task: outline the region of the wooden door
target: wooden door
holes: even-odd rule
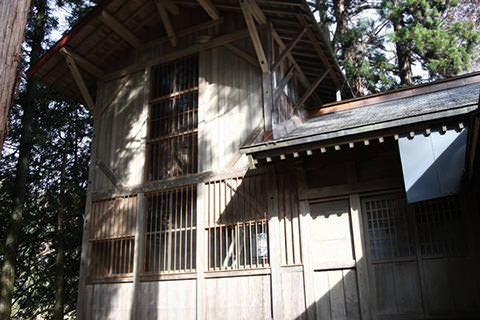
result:
[[[362,198],[362,210],[368,258],[372,297],[374,301],[376,319],[418,319],[457,316],[473,316],[478,314],[478,274],[470,260],[467,250],[463,216],[458,198],[450,197],[427,201],[407,206],[404,196],[399,194]]]
[[[312,218],[311,225],[311,242],[313,277],[313,284],[315,300],[315,313],[317,319],[360,319],[356,269],[352,238],[351,221],[348,199],[310,204]]]

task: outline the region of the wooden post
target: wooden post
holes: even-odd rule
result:
[[[274,91],[273,84],[273,75],[271,71],[267,72],[264,72],[262,76],[263,100],[264,122],[264,128],[265,132],[273,130],[273,120],[274,104],[273,95]],[[273,41],[271,33],[271,28],[267,28],[263,33],[264,37],[264,42],[266,46],[267,67],[269,67],[273,59]]]
[[[368,272],[367,257],[365,245],[365,237],[362,226],[361,217],[361,203],[359,193],[351,194],[349,199],[350,205],[351,218],[354,248],[356,264],[359,298],[360,310],[362,319],[371,319],[373,305],[371,305],[370,285],[370,281]]]
[[[133,282],[133,300],[131,303],[131,308],[130,310],[131,314],[130,318],[135,320],[137,313],[137,306],[141,306],[142,302],[141,298],[140,281],[140,275],[142,268],[142,264],[144,260],[144,237],[143,202],[144,194],[140,192],[137,196],[137,207],[136,228],[135,233],[134,252],[133,275],[134,273]]]
[[[95,164],[96,160],[97,146],[97,141],[99,133],[99,128],[98,117],[94,116],[93,133],[91,148],[91,155],[89,167],[87,190],[87,194],[85,212],[83,216],[84,221],[82,239],[80,259],[79,284],[77,300],[77,318],[81,320],[86,318],[85,307],[86,309],[86,296],[87,292],[86,283],[86,277],[88,264],[87,257],[88,241],[90,220],[92,203],[92,193],[94,192],[96,171]],[[102,87],[99,83],[97,86],[97,102],[101,102],[101,91]]]
[[[197,184],[197,202],[196,231],[196,263],[197,279],[196,310],[196,320],[203,320],[205,317],[205,278],[204,273],[206,265],[206,261],[205,256],[208,251],[207,244],[205,241],[205,228],[204,223],[205,219],[204,202],[205,204],[204,186],[203,182],[202,183]]]
[[[307,319],[315,319],[316,315],[316,300],[314,282],[314,278],[312,261],[312,256],[311,239],[312,241],[311,231],[312,219],[310,211],[310,207],[308,201],[304,200],[300,202],[300,215],[299,213],[300,222],[302,250],[304,281],[304,286],[305,302],[307,315]]]
[[[278,214],[278,208],[277,203],[278,195],[275,169],[271,166],[267,173],[268,188],[267,192],[268,202],[268,221],[269,253],[271,272],[271,290],[272,294],[271,297],[272,301],[271,302],[274,319],[282,319],[283,302],[281,290],[281,261],[280,259],[281,253],[279,249],[280,229]]]

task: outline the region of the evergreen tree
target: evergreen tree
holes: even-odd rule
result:
[[[473,24],[468,24],[457,22],[447,25],[443,21],[450,7],[458,5],[456,1],[444,0],[382,0],[381,16],[392,25],[393,31],[390,35],[390,40],[395,44],[397,63],[397,73],[400,78],[400,84],[409,86],[415,83],[412,67],[413,62],[419,62],[424,69],[428,70],[431,79],[450,77],[468,69],[475,46],[479,40],[479,34],[474,29]]]
[[[75,312],[78,281],[83,209],[80,205],[85,198],[89,152],[89,137],[91,133],[91,117],[84,107],[64,99],[29,78],[22,86],[20,97],[12,109],[10,116],[10,132],[0,164],[0,249],[0,261],[3,265],[0,304],[0,319],[27,319],[36,317],[62,319]],[[29,50],[28,59],[24,66],[35,63],[43,53],[43,48],[50,46],[47,39],[50,31],[57,25],[46,0],[36,0],[27,27],[25,47]]]
[[[393,86],[395,82],[391,72],[394,66],[387,59],[384,46],[385,40],[382,32],[386,23],[379,23],[371,18],[365,17],[365,11],[378,9],[374,5],[360,0],[318,0],[310,5],[318,10],[320,27],[327,33],[329,26],[334,28],[331,37],[331,45],[351,87],[355,96],[360,96],[369,93],[387,90]]]

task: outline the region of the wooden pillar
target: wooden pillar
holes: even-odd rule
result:
[[[205,281],[204,272],[206,264],[205,256],[207,252],[207,244],[205,240],[204,214],[204,210],[203,206],[205,202],[204,195],[204,184],[200,182],[197,186],[197,198],[196,233],[196,268],[197,274],[196,297],[196,320],[202,320],[206,318],[205,309],[206,302],[205,299]]]
[[[300,202],[300,212],[299,216],[300,220],[301,237],[302,247],[302,252],[304,279],[304,288],[306,311],[306,319],[316,319],[316,300],[314,282],[314,278],[312,262],[312,254],[313,254],[311,246],[311,234],[312,216],[311,216],[309,203],[306,199]]]
[[[272,315],[274,319],[282,319],[282,309],[283,311],[282,302],[283,304],[281,290],[282,290],[281,283],[281,258],[280,260],[281,253],[279,249],[280,233],[280,228],[278,216],[278,202],[277,179],[274,166],[267,170],[267,180],[268,188],[267,192],[268,202],[268,222],[269,252],[271,272],[271,288],[272,296],[271,294]]]
[[[273,74],[270,67],[272,65],[273,57],[273,42],[272,31],[271,26],[262,31],[263,45],[267,62],[268,71],[262,73],[263,102],[264,120],[264,127],[265,133],[274,129],[272,125],[273,121],[274,104],[273,97],[274,92],[273,81]]]
[[[84,219],[82,240],[80,262],[80,269],[79,284],[77,300],[77,318],[81,320],[86,318],[86,297],[87,293],[86,278],[88,262],[87,260],[88,242],[88,233],[91,209],[92,205],[92,193],[94,190],[95,184],[96,168],[95,164],[96,160],[97,146],[97,141],[99,133],[99,117],[95,116],[96,109],[93,109],[93,116],[94,120],[93,127],[93,134],[91,148],[91,154],[89,167],[87,193],[85,212],[83,217]],[[97,83],[97,104],[101,105],[103,82]]]
[[[354,247],[356,265],[360,310],[362,319],[371,319],[373,307],[370,291],[370,281],[368,272],[367,253],[365,246],[365,237],[362,226],[361,209],[361,203],[359,193],[351,194],[349,198],[352,228],[352,232]]]
[[[142,264],[144,260],[144,230],[143,226],[144,226],[143,214],[144,210],[143,206],[144,194],[139,192],[137,195],[137,209],[136,226],[134,248],[134,259],[133,272],[134,276],[133,281],[133,299],[131,303],[131,308],[130,310],[131,314],[130,319],[137,319],[137,306],[142,306],[143,301],[141,300],[140,279],[140,273],[142,269]]]

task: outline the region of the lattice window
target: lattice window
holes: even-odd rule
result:
[[[195,270],[196,256],[196,201],[197,197],[196,186],[186,186],[180,188],[150,193],[145,195],[146,202],[145,207],[145,249],[144,274],[151,275],[172,272],[192,272]]]
[[[417,203],[413,205],[417,224],[420,250],[422,256],[451,255],[463,255],[467,253],[467,243],[465,237],[465,232],[461,206],[458,196],[451,196]]]
[[[119,277],[127,277],[133,275],[134,254],[134,247],[136,227],[137,211],[137,195],[133,195],[92,202],[91,217],[89,231],[89,248],[88,278],[92,280]]]
[[[381,260],[412,256],[416,253],[413,240],[413,236],[410,232],[406,203],[404,198],[385,198],[368,198],[363,200],[363,212],[366,216],[366,220],[369,239],[370,256],[374,260]]]
[[[160,66],[152,69],[152,94],[149,106],[149,119],[147,149],[147,159],[146,180],[150,181],[190,174],[197,173],[198,117],[198,56],[182,59],[170,64]]]
[[[268,246],[266,190],[264,179],[260,176],[241,177],[214,181],[206,183],[204,192],[206,201],[205,207],[206,213],[205,219],[207,243],[208,271],[258,268],[268,266]]]

